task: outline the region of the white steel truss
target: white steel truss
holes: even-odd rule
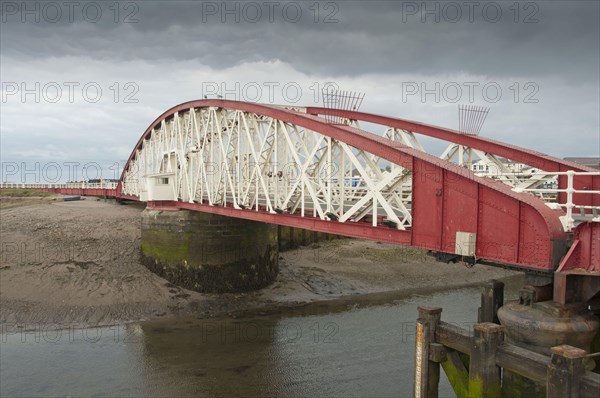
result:
[[[254,113],[215,107],[199,107],[176,113],[156,126],[136,151],[134,158],[125,172],[122,187],[123,194],[137,196],[142,200],[175,200],[207,204],[213,206],[231,206],[238,209],[265,210],[274,213],[285,213],[344,222],[368,221],[374,226],[384,223],[389,227],[403,230],[411,227],[410,171],[397,165],[389,168],[389,163],[369,153],[300,126]]]
[[[207,204],[213,206],[231,206],[238,209],[251,209],[347,222],[368,222],[375,226],[382,224],[402,230],[409,229],[412,224],[412,174],[409,170],[367,152],[303,127],[255,113],[217,107],[195,107],[176,113],[161,121],[141,143],[123,175],[122,194],[138,197],[142,200],[172,200]],[[532,194],[545,201],[549,207],[563,209],[566,213],[560,218],[566,231],[571,230],[579,223],[585,221],[600,222],[600,207],[575,202],[577,193],[600,195],[600,191],[575,190],[575,179],[600,174],[595,172],[549,172],[501,158],[491,153],[449,141],[440,158],[472,170],[476,176],[494,179],[510,186],[515,192]],[[402,129],[384,126],[384,137],[419,151],[427,152],[417,133]],[[83,182],[60,184],[0,184],[0,188],[20,187],[47,188],[92,188],[115,189],[116,182],[98,183]],[[362,128],[357,120],[341,118],[335,123]],[[558,188],[558,176],[566,176],[567,186],[562,189]],[[297,112],[306,112],[306,108],[282,106]],[[564,203],[557,203],[561,193],[565,198]]]

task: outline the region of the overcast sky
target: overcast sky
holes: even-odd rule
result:
[[[96,162],[102,165],[106,178],[118,174],[109,165],[125,160],[143,131],[161,112],[179,103],[217,92],[229,99],[318,106],[320,88],[328,82],[366,94],[361,110],[458,128],[458,103],[491,107],[482,135],[557,156],[600,156],[600,9],[598,1],[542,2],[399,2],[391,1],[281,2],[163,2],[159,1],[105,2],[3,2],[0,34],[2,95],[0,131],[4,180],[7,162],[49,163]]]

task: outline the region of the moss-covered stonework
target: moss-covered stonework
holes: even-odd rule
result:
[[[277,226],[205,213],[184,210],[174,211],[163,211],[147,209],[142,213],[141,234],[141,259],[143,264],[152,271],[173,283],[195,291],[216,293],[249,291],[265,287],[274,280],[278,272],[278,235]]]

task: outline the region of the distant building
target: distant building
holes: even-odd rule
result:
[[[498,174],[500,171],[498,165],[493,163],[489,163],[483,160],[479,160],[471,164],[470,169],[476,173],[483,174]],[[499,158],[504,167],[513,173],[520,173],[525,171],[528,167],[522,163],[512,162],[507,160],[503,158]]]
[[[600,169],[600,158],[598,157],[565,157],[564,160],[565,160],[576,163],[586,166],[598,169]]]
[[[105,183],[117,183],[120,181],[117,179],[109,179],[107,178],[102,180],[104,184]],[[102,181],[99,179],[90,179],[86,182],[89,183],[99,183]]]

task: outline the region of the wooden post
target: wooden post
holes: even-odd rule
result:
[[[428,368],[429,342],[427,338],[429,334],[429,325],[426,320],[418,317],[416,327],[415,356],[414,390],[413,396],[416,398],[427,398],[429,381],[428,376]]]
[[[496,398],[501,396],[501,373],[500,369],[496,364],[496,354],[498,345],[503,341],[503,327],[494,323],[479,323],[474,325],[474,331],[473,346],[471,352],[469,375],[469,395],[477,397],[483,397]]]
[[[504,297],[504,282],[493,280],[483,285],[481,291],[481,306],[478,312],[478,322],[481,323],[488,322],[500,324],[497,314],[498,309],[503,305]]]
[[[414,398],[437,398],[440,372],[439,363],[430,360],[430,344],[435,342],[435,332],[441,316],[442,309],[438,307],[418,307],[419,315],[416,326],[415,359],[414,394]]]
[[[585,374],[585,370],[583,361],[588,352],[581,349],[567,345],[562,345],[551,348],[551,363],[548,365],[546,382],[548,398],[575,398],[579,397],[580,378]]]

